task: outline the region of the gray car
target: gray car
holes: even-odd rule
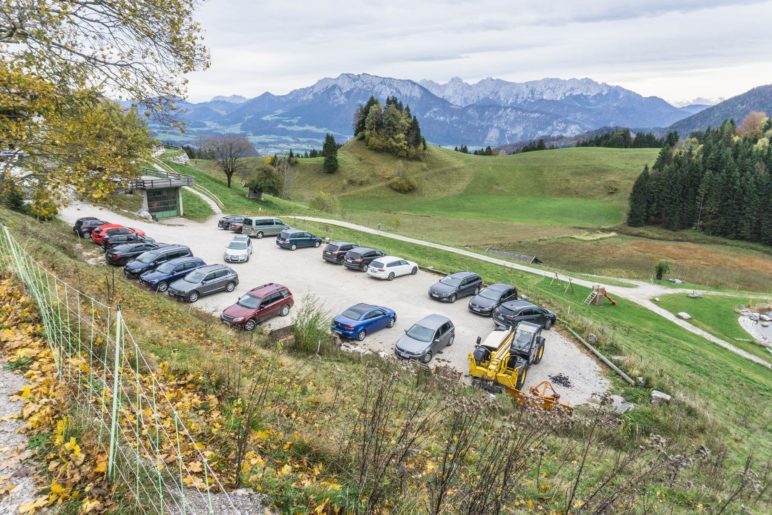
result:
[[[199,268],[188,274],[183,278],[172,283],[169,287],[167,291],[171,297],[189,302],[195,302],[201,297],[223,291],[231,292],[235,289],[239,282],[237,273],[228,266],[219,264],[215,265],[210,265]]]
[[[445,347],[452,345],[455,337],[455,328],[451,320],[444,316],[437,314],[432,314],[415,323],[397,342],[395,348],[395,353],[398,358],[407,359],[417,359],[424,363],[429,363],[434,355]]]
[[[455,302],[458,298],[471,295],[477,295],[480,291],[482,287],[482,279],[478,274],[471,272],[458,272],[445,277],[430,287],[429,291],[429,295],[432,299],[451,303]]]

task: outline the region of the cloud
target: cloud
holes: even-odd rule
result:
[[[355,0],[306,2],[227,0],[212,0],[203,4],[198,16],[204,28],[213,63],[210,70],[190,75],[190,97],[198,101],[215,95],[237,93],[251,98],[265,91],[282,93],[343,72],[363,72],[403,78],[445,81],[455,75],[471,81],[491,76],[518,82],[546,77],[588,77],[670,99],[730,96],[772,79],[769,53],[772,43],[768,22],[772,17],[772,1],[682,0],[678,2],[659,0],[634,3],[604,0],[577,2],[573,0],[479,0],[475,2],[456,0],[396,0],[386,3]]]

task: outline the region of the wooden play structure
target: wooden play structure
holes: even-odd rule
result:
[[[592,290],[590,294],[584,299],[584,304],[591,305],[598,305],[602,304],[604,298],[608,300],[612,305],[617,305],[616,300],[611,297],[607,292],[605,288],[599,285],[594,285]]]

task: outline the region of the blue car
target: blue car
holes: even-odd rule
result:
[[[292,250],[296,250],[297,248],[312,247],[319,247],[322,242],[321,238],[305,231],[294,229],[290,229],[283,231],[277,236],[276,243],[281,248]]]
[[[204,261],[200,258],[190,256],[173,259],[164,263],[155,269],[144,273],[140,277],[140,285],[147,287],[152,290],[160,292],[167,292],[170,283],[182,278],[193,270],[206,265]]]
[[[332,324],[331,330],[342,337],[349,339],[355,339],[362,341],[367,335],[384,328],[390,328],[394,326],[396,322],[396,313],[391,309],[384,307],[360,303],[349,308],[335,318]]]

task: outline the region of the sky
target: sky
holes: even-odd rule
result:
[[[772,83],[772,0],[637,0],[593,0],[589,2],[570,0],[390,0],[386,2],[348,0],[208,0],[199,6],[197,17],[203,28],[212,63],[208,70],[188,75],[190,100],[205,101],[214,96],[237,94],[250,98],[267,91],[280,95],[311,84],[324,77],[334,77],[342,73],[366,73],[404,79],[446,81],[455,76],[473,83],[488,76],[517,82],[552,77],[567,79],[585,77],[627,88],[646,96],[658,96],[678,106],[704,98],[714,101],[739,94],[759,85]]]

